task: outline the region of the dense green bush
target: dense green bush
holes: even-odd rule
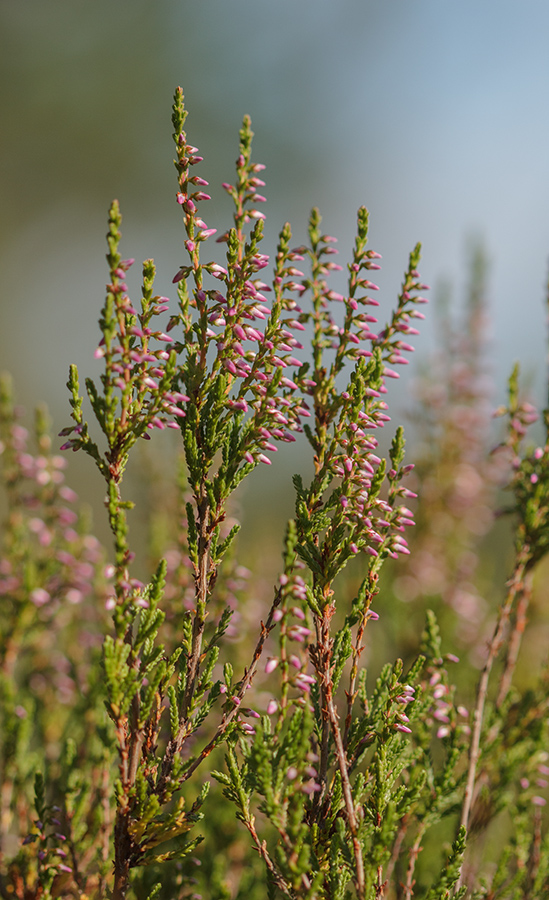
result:
[[[263,229],[261,165],[251,161],[251,122],[244,118],[234,184],[222,185],[234,203],[234,223],[217,241],[225,245],[223,262],[203,261],[213,233],[200,216],[207,201],[198,150],[187,142],[182,91],[176,91],[173,113],[179,203],[184,222],[186,259],[174,278],[179,302],[163,331],[156,321],[169,311],[169,299],[154,294],[155,264],[145,261],[140,309],[131,302],[124,279],[133,262],[119,255],[121,215],[116,201],[109,212],[107,297],[100,317],[100,380],[85,379],[94,426],[88,427],[75,366],[68,377],[73,424],[63,430],[63,449],[86,452],[104,480],[113,551],[102,549],[64,476],[65,457],[52,448],[46,414],[38,411],[33,437],[22,425],[7,376],[1,384],[1,458],[6,507],[0,575],[1,825],[0,895],[5,898],[275,898],[535,898],[549,891],[549,845],[543,817],[549,772],[546,664],[527,674],[516,669],[521,649],[534,660],[538,648],[527,627],[534,577],[547,548],[548,442],[525,448],[526,431],[538,416],[519,396],[517,372],[511,377],[504,439],[492,455],[483,343],[483,258],[475,256],[465,323],[458,327],[442,316],[439,351],[421,378],[416,409],[418,467],[404,464],[404,430],[389,423],[386,383],[407,360],[426,288],[418,275],[419,246],[413,249],[394,310],[378,325],[373,273],[380,255],[367,248],[368,212],[361,207],[343,294],[329,286],[336,250],[313,209],[306,246],[293,247],[288,223],[281,231],[270,281],[262,282],[269,260],[260,250]],[[282,540],[280,574],[268,598],[238,559],[233,494],[259,463],[272,465],[274,451],[302,435],[311,455],[312,478],[294,477],[295,513]],[[161,547],[162,558],[144,582],[135,576],[150,560],[135,560],[129,538],[123,472],[140,443],[169,428],[181,443],[167,494],[159,483],[150,557]],[[494,545],[504,532],[492,514],[504,485],[514,528],[508,564]],[[378,453],[381,428],[392,432],[387,461]],[[543,623],[534,605],[534,632]]]

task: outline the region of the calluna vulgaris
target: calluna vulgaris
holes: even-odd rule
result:
[[[404,463],[404,431],[389,424],[386,384],[408,360],[426,291],[418,273],[419,245],[412,251],[394,311],[380,323],[375,273],[380,255],[367,247],[368,213],[362,206],[344,287],[334,291],[328,279],[337,270],[335,239],[323,233],[317,209],[310,214],[307,244],[294,247],[289,224],[282,227],[273,264],[260,248],[264,230],[262,165],[252,161],[250,120],[243,119],[234,182],[222,185],[234,204],[233,224],[216,241],[224,245],[222,262],[211,261],[212,230],[202,218],[209,199],[198,149],[187,142],[182,90],[176,90],[173,110],[178,202],[183,220],[185,257],[174,279],[179,306],[154,293],[155,264],[145,261],[140,304],[130,300],[125,278],[133,262],[119,255],[121,215],[116,201],[110,209],[108,239],[109,280],[96,356],[104,370],[98,381],[85,380],[95,428],[86,421],[76,366],[68,376],[72,417],[61,449],[88,453],[104,481],[113,553],[104,552],[64,474],[65,456],[52,449],[47,414],[38,411],[33,441],[21,423],[7,375],[0,387],[5,522],[0,570],[0,776],[0,895],[4,898],[125,898],[327,898],[537,898],[549,896],[549,838],[543,815],[549,783],[547,666],[526,678],[517,668],[537,569],[549,546],[549,443],[524,449],[525,434],[537,413],[520,399],[516,371],[510,382],[506,435],[488,465],[485,390],[480,385],[482,303],[476,278],[463,343],[450,334],[434,377],[423,378],[421,414],[429,416],[431,445],[417,473]],[[287,524],[279,576],[263,609],[258,609],[253,575],[237,562],[232,498],[242,480],[302,434],[312,453],[311,478],[294,477],[295,515]],[[135,560],[129,541],[124,473],[135,446],[168,428],[180,438],[181,462],[153,543],[162,558],[146,582],[137,578],[149,561]],[[479,537],[491,528],[486,504],[495,498],[494,461],[505,460],[514,522],[514,554],[505,588],[479,584]],[[402,610],[421,609],[428,597],[423,635],[411,642]],[[435,608],[443,619],[450,651],[453,628],[465,662],[444,650]],[[385,627],[404,659],[379,660]],[[467,644],[475,644],[478,687],[473,691]],[[419,492],[420,527],[414,540],[411,505]],[[386,460],[378,442],[388,429],[393,434]]]

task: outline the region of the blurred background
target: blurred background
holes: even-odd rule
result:
[[[542,402],[545,363],[544,298],[549,246],[548,118],[545,107],[549,91],[549,7],[544,0],[500,0],[389,0],[115,0],[18,0],[0,0],[1,180],[0,269],[2,289],[0,367],[14,373],[18,400],[28,408],[44,400],[51,410],[56,431],[68,422],[66,379],[69,362],[77,362],[82,376],[100,373],[93,356],[107,272],[104,257],[107,208],[117,196],[124,216],[122,253],[138,261],[154,256],[158,269],[157,290],[176,298],[171,281],[183,259],[181,221],[176,204],[170,114],[173,89],[181,83],[189,110],[188,133],[205,158],[200,174],[209,179],[215,206],[207,219],[209,226],[225,227],[231,209],[219,182],[232,179],[240,121],[249,112],[256,135],[254,159],[266,163],[266,252],[272,252],[280,226],[290,219],[297,242],[303,238],[310,207],[319,205],[327,232],[338,236],[343,263],[353,240],[357,206],[367,204],[371,214],[370,246],[383,255],[381,307],[388,315],[411,249],[419,239],[423,242],[422,277],[437,290],[447,284],[451,306],[459,306],[468,277],[466,248],[471,240],[483,242],[489,264],[490,348],[495,403],[501,401],[510,364],[520,358],[537,400]],[[416,356],[429,354],[437,341],[430,314]],[[137,296],[139,265],[129,283]],[[91,477],[88,461],[71,460]]]

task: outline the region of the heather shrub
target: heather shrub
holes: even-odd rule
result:
[[[368,248],[368,211],[358,211],[357,236],[344,269],[336,261],[335,238],[323,233],[318,209],[310,214],[307,242],[294,247],[289,223],[281,229],[273,263],[260,250],[264,232],[262,165],[253,161],[251,121],[242,122],[234,182],[222,185],[234,204],[233,219],[210,253],[215,232],[202,218],[210,200],[198,150],[187,139],[182,91],[177,89],[173,109],[178,201],[183,222],[184,258],[173,280],[178,302],[155,294],[153,260],[144,261],[140,302],[131,300],[125,280],[134,260],[122,258],[120,206],[111,204],[107,237],[109,277],[95,356],[103,372],[85,380],[85,401],[75,365],[68,380],[72,423],[62,430],[62,450],[53,449],[46,413],[38,411],[32,438],[23,424],[7,377],[1,382],[0,423],[5,514],[0,575],[0,776],[0,895],[19,898],[312,898],[535,898],[549,890],[549,846],[543,812],[548,784],[547,665],[517,676],[521,656],[535,653],[528,618],[548,540],[547,413],[541,443],[530,447],[528,431],[538,414],[520,395],[517,369],[510,379],[508,404],[496,411],[506,424],[494,451],[485,367],[483,264],[475,255],[464,324],[441,317],[440,351],[421,376],[414,418],[421,438],[417,468],[404,461],[404,431],[391,420],[386,383],[407,363],[426,300],[419,272],[420,246],[413,249],[392,309],[377,299],[378,253]],[[259,575],[241,566],[235,509],[241,482],[297,439],[308,448],[310,477],[294,476],[295,512],[280,540],[280,570],[269,596],[257,588]],[[144,441],[162,440],[171,431],[177,442],[173,470],[147,486],[157,500],[147,559],[134,558],[124,473]],[[64,473],[67,451],[85,453],[102,476],[112,545],[102,549]],[[509,559],[492,566],[494,517],[506,506]],[[343,270],[348,281],[343,292],[331,288],[330,275]]]

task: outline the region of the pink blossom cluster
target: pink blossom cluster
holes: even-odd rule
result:
[[[130,434],[147,438],[151,429],[179,428],[178,421],[185,416],[184,405],[189,398],[182,393],[171,389],[173,361],[170,367],[170,353],[164,347],[174,341],[165,331],[151,328],[152,319],[168,310],[168,298],[151,295],[155,271],[151,260],[144,264],[144,279],[141,312],[136,311],[127,293],[126,274],[134,263],[133,259],[121,260],[116,252],[110,255],[111,265],[111,280],[107,287],[107,298],[101,321],[103,336],[95,353],[97,359],[105,358],[105,375],[103,379],[108,411],[104,418],[108,432],[114,427],[115,432],[109,435],[111,446],[125,441]],[[86,427],[81,421],[60,431],[61,436],[72,436],[60,448],[78,450],[86,433]],[[118,240],[120,236],[118,228],[121,219],[116,202],[111,209],[111,235]],[[117,419],[114,414],[117,404],[116,395],[118,391],[121,414]],[[92,403],[96,396],[88,383]]]
[[[449,684],[446,672],[439,667],[433,671],[428,683],[432,689],[433,705],[429,713],[437,726],[436,736],[440,739],[448,737],[457,726],[456,712],[466,723],[469,717],[469,711],[462,705],[454,707],[454,699],[455,687]],[[467,723],[460,726],[463,734],[470,734],[470,728]]]
[[[431,701],[425,720],[426,724],[436,728],[436,738],[441,739],[448,738],[456,733],[462,736],[468,736],[471,732],[469,722],[470,716],[469,711],[464,705],[456,705],[455,698],[456,688],[449,678],[446,663],[450,662],[459,663],[459,658],[452,654],[446,654],[444,658],[440,657],[432,660],[426,671],[426,680],[422,686],[425,693]]]
[[[62,457],[51,454],[49,436],[40,434],[38,453],[29,449],[29,435],[27,429],[14,421],[7,423],[0,451],[9,488],[9,506],[5,537],[10,546],[0,562],[0,597],[22,604],[27,600],[42,610],[41,616],[52,617],[63,604],[78,605],[98,587],[97,578],[102,559],[102,551],[96,538],[89,534],[82,534],[76,507],[77,495],[65,483],[64,471],[67,461]],[[34,562],[29,570],[28,561],[31,557]],[[28,578],[31,570],[35,577]]]
[[[70,848],[66,849],[63,845],[67,845],[67,835],[60,829],[64,826],[57,816],[61,811],[58,806],[52,806],[53,816],[48,809],[47,820],[35,819],[30,833],[23,839],[22,844],[26,845],[36,842],[38,846],[36,854],[39,872],[47,878],[65,873],[69,874],[73,872],[73,868],[69,865],[70,859]]]
[[[549,787],[549,767],[547,763],[549,759],[549,754],[544,751],[536,756],[535,765],[536,772],[528,777],[524,775],[520,780],[520,786],[523,791],[528,793],[530,801],[534,806],[543,807],[547,805],[547,798],[540,793],[531,793],[537,789],[544,791]]]
[[[263,199],[255,190],[261,180],[256,176],[265,166],[251,162],[241,154],[237,162],[238,185],[223,185],[235,202],[235,228],[218,239],[228,243],[226,266],[200,262],[200,244],[214,233],[198,214],[198,204],[210,198],[204,192],[193,190],[197,184],[204,186],[208,182],[190,174],[190,167],[201,160],[196,148],[188,146],[183,132],[177,137],[179,182],[177,200],[182,209],[187,237],[185,245],[191,263],[181,267],[173,281],[179,285],[182,313],[170,320],[168,331],[181,321],[186,331],[184,344],[176,345],[177,349],[204,364],[210,345],[216,349],[209,381],[223,377],[222,389],[226,415],[251,414],[251,424],[238,450],[238,458],[250,464],[271,462],[269,454],[276,450],[276,441],[291,442],[295,440],[294,432],[302,430],[301,418],[311,416],[306,401],[298,395],[298,387],[312,388],[315,383],[299,379],[295,374],[303,364],[294,354],[304,348],[294,333],[305,329],[298,319],[302,311],[291,294],[302,291],[302,286],[293,279],[303,274],[292,264],[303,257],[288,247],[289,229],[283,235],[277,256],[274,283],[275,298],[271,306],[265,295],[274,290],[256,274],[268,265],[269,257],[256,249],[263,233],[259,225],[264,217],[253,205]],[[256,223],[251,242],[243,247],[244,238],[241,229],[250,219]],[[189,395],[193,393],[194,372],[183,375]],[[211,276],[219,286],[208,289],[204,284],[204,276]],[[189,296],[186,281],[192,275],[195,286]],[[192,310],[199,321],[193,326]],[[201,332],[196,338],[196,326]]]
[[[336,429],[333,445],[333,455],[328,456],[328,464],[334,477],[340,480],[339,504],[341,509],[339,518],[348,525],[353,538],[349,546],[352,553],[358,553],[360,541],[364,541],[364,550],[372,557],[377,557],[381,549],[387,550],[388,554],[396,559],[399,554],[409,554],[408,545],[403,533],[406,527],[415,524],[412,511],[406,506],[397,504],[398,495],[411,500],[418,495],[401,485],[395,485],[389,502],[376,492],[372,492],[372,485],[382,460],[375,452],[379,442],[371,433],[374,429],[381,428],[389,418],[383,411],[388,407],[382,400],[372,404],[370,399],[380,393],[367,387],[366,411],[358,411],[358,421],[349,421],[343,415]],[[389,473],[395,479],[410,472],[414,466],[409,465],[397,472]],[[351,400],[346,391],[343,395],[345,400]]]
[[[289,766],[286,772],[286,780],[292,783],[303,793],[309,796],[321,791],[322,787],[318,782],[318,771],[314,764],[318,762],[319,758],[317,754],[313,752],[309,752],[304,761],[306,765],[300,767],[301,771],[294,765]]]
[[[296,560],[291,571],[280,576],[277,590],[280,592],[281,602],[274,614],[275,621],[279,624],[278,640],[280,645],[276,654],[268,656],[265,666],[265,673],[269,675],[278,669],[281,673],[282,680],[284,687],[282,707],[289,701],[298,706],[306,705],[312,709],[309,696],[312,688],[317,682],[316,677],[310,674],[308,646],[313,633],[309,627],[304,609],[307,604],[307,585],[300,572],[304,570],[304,565],[300,560]],[[273,699],[267,704],[267,714],[272,715],[280,711],[279,703]],[[288,693],[291,689],[293,693],[291,698]]]
[[[311,257],[312,277],[302,281],[303,290],[311,290],[313,310],[300,316],[300,322],[313,324],[314,369],[311,376],[319,384],[313,391],[318,448],[323,444],[320,456],[313,441],[317,457],[317,483],[324,486],[326,479],[338,482],[337,509],[332,516],[332,529],[346,524],[348,537],[344,554],[356,554],[362,549],[371,556],[408,554],[407,542],[403,535],[406,526],[413,524],[412,512],[398,501],[400,497],[411,499],[417,495],[398,483],[413,467],[391,469],[388,474],[389,497],[380,497],[380,488],[385,476],[381,458],[377,455],[378,441],[374,433],[389,422],[388,407],[382,395],[387,392],[385,379],[399,375],[391,366],[406,364],[413,347],[401,337],[418,333],[410,322],[424,316],[415,307],[426,302],[421,292],[429,288],[420,281],[416,265],[419,258],[419,246],[412,254],[395,310],[388,325],[379,332],[372,330],[378,319],[365,310],[380,303],[370,295],[380,288],[369,279],[370,270],[379,268],[379,253],[366,249],[368,213],[363,207],[358,213],[358,232],[352,262],[349,268],[348,292],[345,296],[330,289],[327,279],[331,272],[341,268],[330,259],[336,252],[333,237],[319,233],[320,216],[313,210],[309,230],[311,249],[299,248]],[[349,361],[356,363],[347,389],[341,392],[336,385],[336,379]],[[344,322],[338,326],[333,310],[334,302],[344,304]],[[323,357],[327,350],[334,353],[329,369]],[[318,500],[316,493],[311,501],[313,507]]]
[[[399,706],[404,708],[414,700],[415,689],[412,685],[404,684],[395,698],[396,702]],[[409,726],[410,720],[404,711],[397,711],[393,724],[394,729],[402,733],[407,734],[412,733],[412,730]]]
[[[501,465],[498,459],[488,455],[490,437],[488,433],[490,382],[485,373],[486,343],[486,316],[483,292],[480,288],[478,294],[470,305],[464,323],[459,328],[447,319],[440,337],[441,347],[433,357],[427,373],[416,383],[419,403],[414,415],[420,426],[422,443],[416,457],[414,489],[422,496],[428,515],[420,515],[412,547],[412,553],[395,582],[395,590],[400,599],[410,601],[420,596],[440,596],[458,615],[458,638],[473,649],[475,665],[483,658],[485,637],[482,626],[487,610],[486,602],[477,582],[479,540],[486,534],[493,521],[492,509],[496,485],[500,479]]]

